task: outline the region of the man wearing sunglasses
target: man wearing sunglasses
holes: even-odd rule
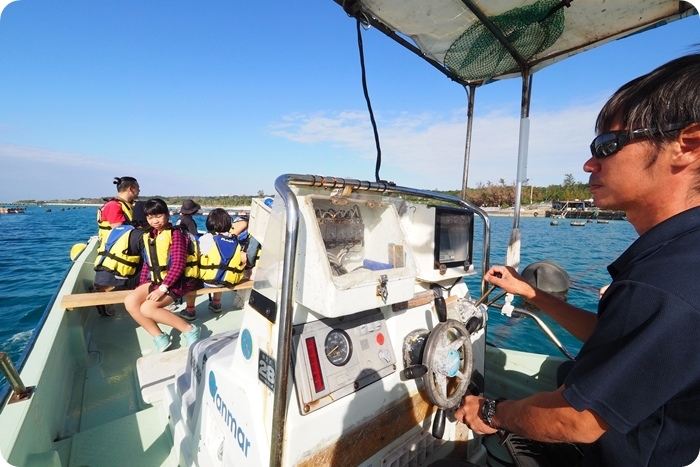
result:
[[[585,343],[562,385],[556,391],[539,393],[521,400],[493,401],[466,395],[454,416],[478,433],[494,433],[499,429],[547,443],[577,443],[583,454],[583,466],[687,466],[697,458],[700,448],[700,294],[700,168],[700,53],[676,59],[621,87],[602,108],[596,123],[597,135],[590,147],[592,156],[583,165],[596,206],[623,211],[640,236],[608,269],[613,281],[599,302],[597,314],[579,309],[529,285],[512,267],[494,266],[485,275],[486,281],[533,303]]]

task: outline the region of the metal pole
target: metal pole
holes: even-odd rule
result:
[[[475,84],[470,84],[468,91],[466,86],[464,87],[468,97],[467,120],[467,129],[465,147],[464,163],[461,198],[466,201],[467,199],[468,178],[468,174],[470,162],[470,155],[472,135],[472,130],[474,107],[474,97],[476,86]]]
[[[31,393],[33,388],[25,386],[22,381],[7,353],[3,352],[0,352],[0,369],[6,378],[13,390],[14,394],[11,399],[11,401],[16,401],[27,398]]]
[[[297,247],[299,220],[299,209],[297,200],[289,186],[290,176],[282,175],[275,180],[275,187],[285,205],[286,211],[286,227],[280,305],[278,315],[278,328],[277,367],[275,375],[275,388],[273,404],[271,442],[270,453],[270,466],[281,466],[284,450],[284,437],[286,418],[288,394],[289,374],[291,362],[292,322],[292,296],[294,280],[295,259]]]
[[[529,139],[529,115],[532,80],[532,76],[529,72],[529,69],[525,68],[522,72],[522,87],[521,110],[521,117],[518,152],[518,161],[515,190],[514,221],[513,228],[515,229],[519,227],[522,192],[523,183],[526,179]]]

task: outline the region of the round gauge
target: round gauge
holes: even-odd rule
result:
[[[332,329],[326,337],[324,349],[328,359],[334,366],[343,366],[348,362],[352,354],[352,343],[347,333],[343,330],[337,329]]]

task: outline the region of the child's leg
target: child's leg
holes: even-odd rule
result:
[[[176,329],[183,333],[193,330],[192,325],[187,322],[178,315],[163,308],[174,301],[170,296],[166,296],[163,300],[157,301],[147,300],[142,303],[140,310],[143,316],[153,321],[157,330],[156,334],[150,334],[154,336],[161,334],[160,328],[158,327],[157,323],[161,323]]]
[[[196,291],[192,291],[190,292],[189,292],[185,295],[186,307],[189,310],[194,310],[195,306],[196,295]]]
[[[214,312],[215,313],[220,313],[222,309],[221,302],[221,298],[222,294],[221,292],[217,292],[212,294],[212,299],[208,307],[208,309]]]
[[[144,304],[149,302],[148,298],[150,283],[145,283],[138,287],[126,296],[124,303],[126,309],[133,319],[151,335],[155,337],[163,333],[158,325],[151,317],[146,315],[141,311]],[[149,301],[154,304],[163,302],[163,307],[173,302],[171,297],[167,296],[160,302]]]
[[[196,318],[195,299],[196,301],[196,291],[192,291],[185,294],[186,308],[179,312],[179,316],[184,319],[188,321],[194,321]]]

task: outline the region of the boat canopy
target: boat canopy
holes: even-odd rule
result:
[[[520,76],[526,69],[528,74],[573,55],[619,38],[662,25],[697,12],[690,3],[676,0],[525,0],[429,0],[335,0],[349,14],[367,25],[374,26],[430,62],[451,78],[463,84],[482,84],[499,79]]]

